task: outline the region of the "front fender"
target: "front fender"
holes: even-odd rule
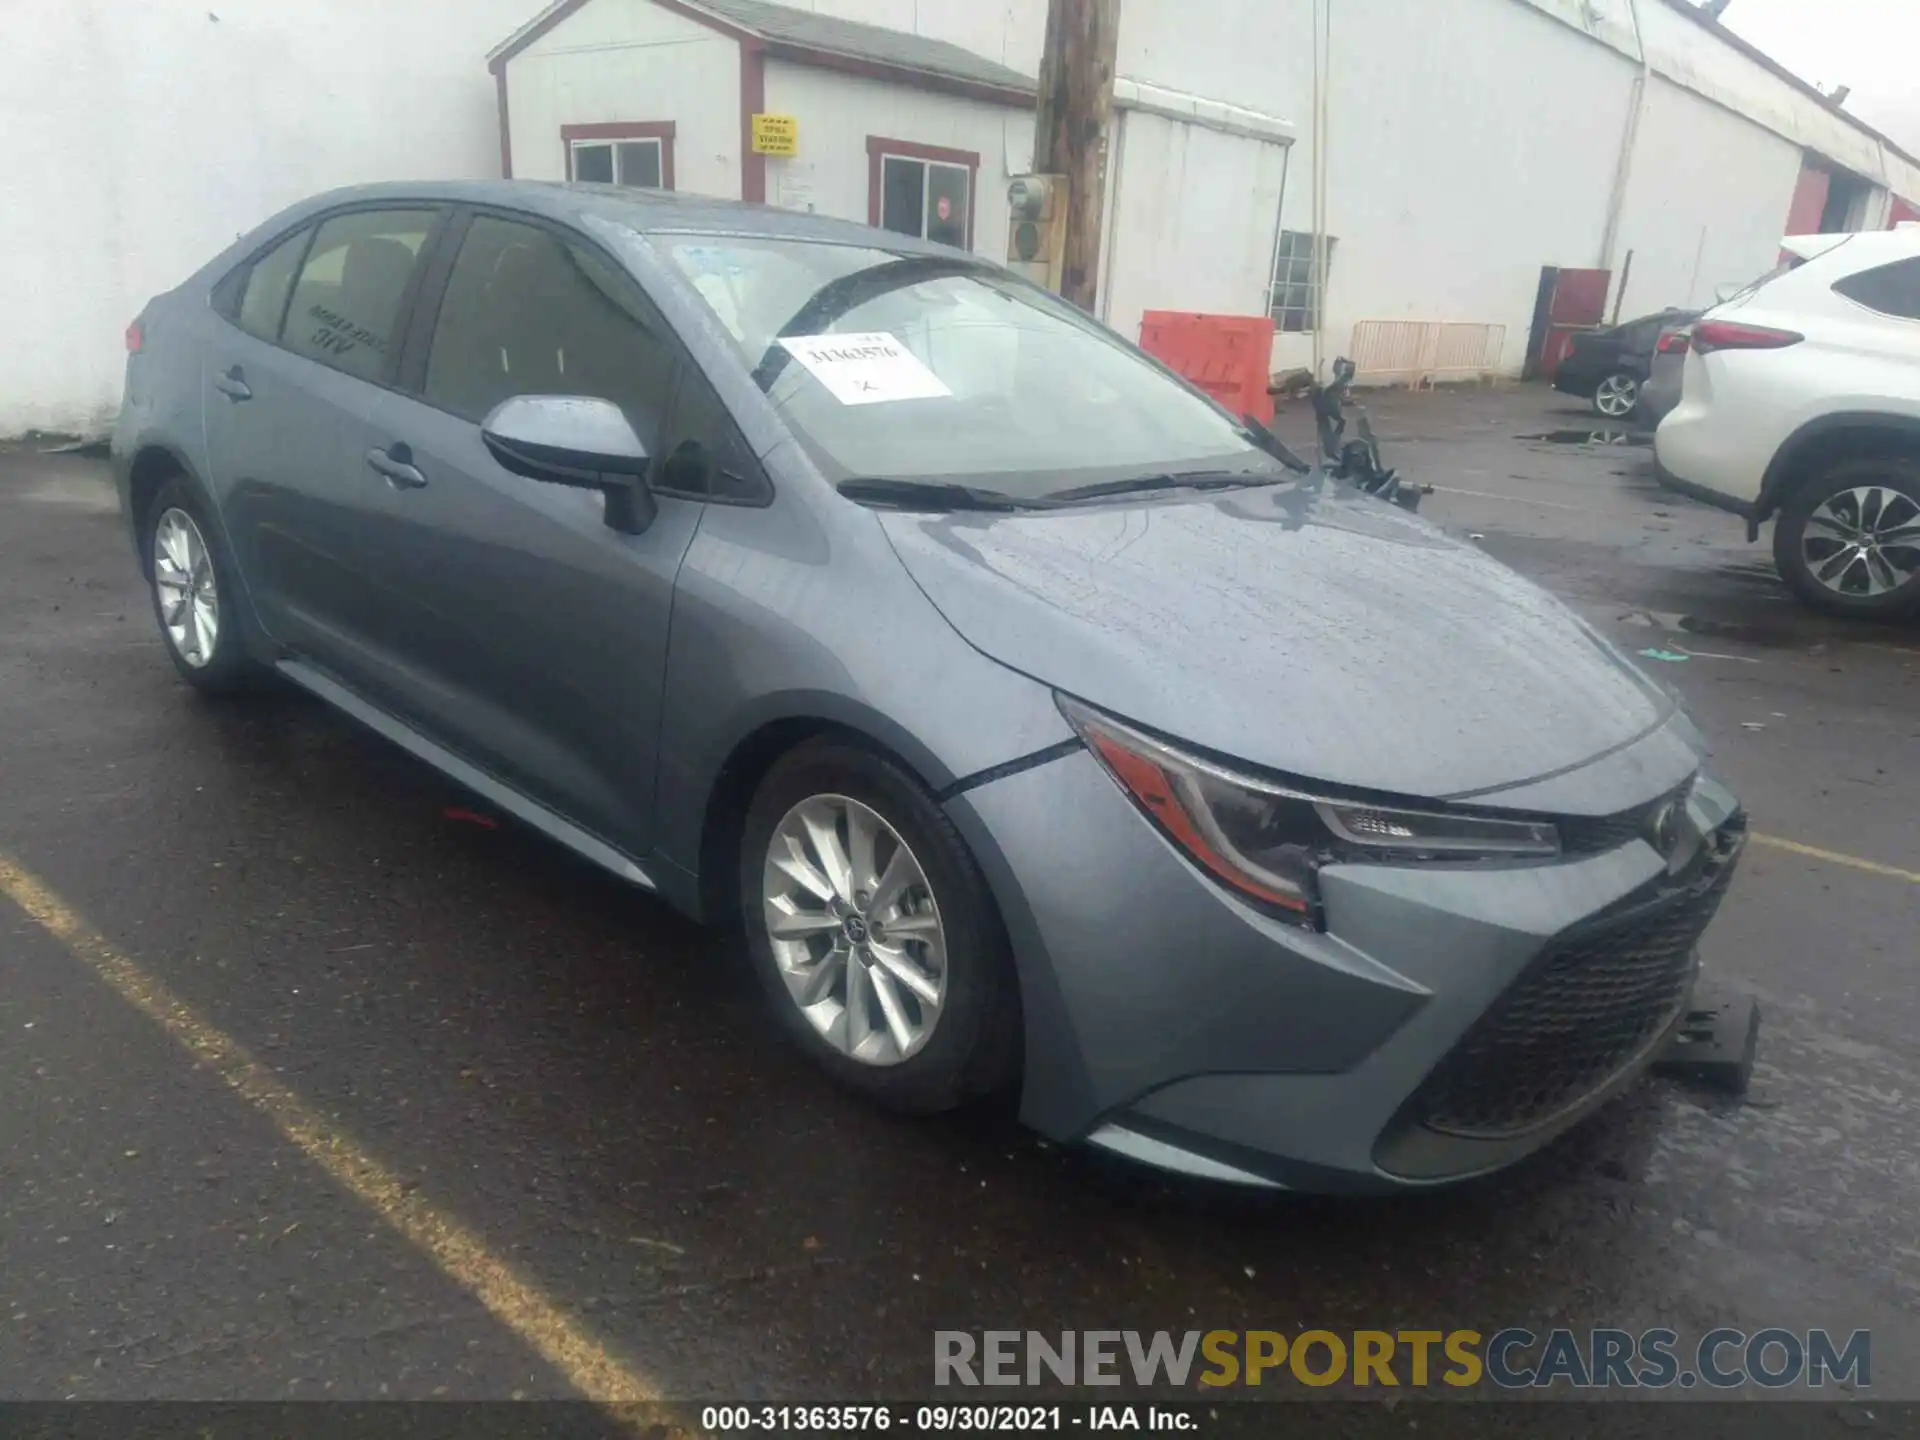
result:
[[[789,485],[768,508],[710,506],[677,577],[663,704],[655,801],[656,856],[697,877],[707,814],[729,762],[753,737],[782,722],[810,722],[853,731],[895,754],[931,792],[1072,737],[1048,687],[980,654],[959,636],[911,580],[870,513],[848,504],[824,523]]]

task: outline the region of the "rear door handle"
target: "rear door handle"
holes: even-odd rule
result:
[[[367,453],[366,460],[370,467],[386,479],[394,489],[417,489],[425,487],[428,482],[423,473],[413,465],[410,447],[402,443],[397,443],[388,449],[374,448]]]
[[[215,389],[226,395],[234,402],[249,400],[253,393],[245,379],[243,370],[236,364],[223,374],[216,376],[212,382]]]

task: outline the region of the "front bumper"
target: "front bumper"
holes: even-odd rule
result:
[[[1093,758],[1082,752],[964,794],[948,807],[989,874],[1015,946],[1027,1026],[1023,1118],[1057,1139],[1087,1139],[1163,1167],[1222,1178],[1319,1190],[1391,1190],[1424,1186],[1496,1169],[1539,1147],[1631,1083],[1654,1058],[1691,994],[1694,942],[1717,906],[1739,853],[1740,826],[1730,795],[1704,781],[1691,808],[1707,839],[1677,876],[1653,845],[1624,827],[1587,852],[1544,867],[1336,865],[1321,872],[1327,931],[1303,931],[1245,906],[1204,877],[1143,822]]]

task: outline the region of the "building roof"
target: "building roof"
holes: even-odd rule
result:
[[[1035,93],[1036,79],[957,45],[940,40],[799,9],[765,0],[697,0],[697,4],[756,32],[766,38],[783,40],[814,50],[895,65],[899,67]]]
[[[760,48],[772,56],[891,79],[933,81],[935,87],[1030,106],[1038,89],[1034,78],[954,44],[932,38],[802,10],[765,0],[650,0],[655,3]],[[546,9],[489,53],[489,65],[495,71],[592,0],[554,0]]]
[[[1688,0],[1666,0],[1667,7],[1680,13],[1718,38],[1721,42],[1757,63],[1907,163],[1920,167],[1920,161],[1892,139],[1847,110],[1829,95],[1729,28],[1716,17]]]

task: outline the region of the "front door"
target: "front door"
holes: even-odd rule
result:
[[[205,351],[203,404],[213,476],[257,614],[271,637],[333,670],[346,671],[383,605],[381,576],[363,566],[357,533],[384,486],[367,464],[370,418],[392,366],[405,295],[441,211],[420,209],[343,212],[291,237],[255,261],[232,319]]]
[[[458,244],[415,394],[386,395],[372,417],[376,445],[404,460],[418,482],[387,488],[360,538],[373,563],[393,573],[404,600],[378,619],[373,639],[385,666],[372,681],[376,696],[468,758],[629,855],[647,852],[662,678],[676,574],[703,512],[701,500],[661,494],[657,518],[643,534],[626,535],[607,527],[600,494],[525,479],[501,468],[482,444],[479,421],[501,401],[517,394],[585,394],[618,402],[651,454],[658,456],[682,362],[677,344],[634,281],[597,251],[557,230],[483,214],[475,217]]]

